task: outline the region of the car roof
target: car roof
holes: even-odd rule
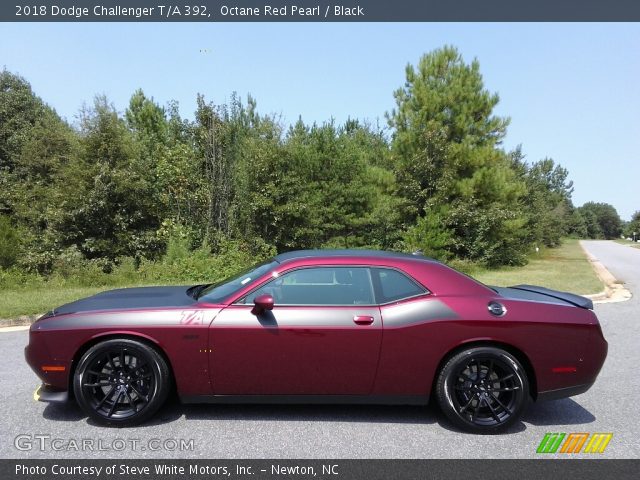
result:
[[[281,262],[295,259],[308,258],[354,257],[367,258],[390,258],[405,259],[422,260],[436,262],[436,260],[425,256],[418,252],[412,254],[408,253],[366,249],[311,249],[307,250],[300,250],[285,252],[273,257],[276,261]]]

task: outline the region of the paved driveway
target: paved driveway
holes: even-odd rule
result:
[[[27,332],[0,333],[0,351],[3,355],[0,367],[0,398],[2,409],[0,420],[0,457],[9,458],[51,457],[134,458],[152,457],[229,458],[474,458],[535,457],[535,449],[546,432],[613,432],[614,436],[603,457],[640,458],[640,423],[637,419],[640,395],[640,250],[610,242],[589,241],[584,244],[618,278],[625,281],[635,296],[628,302],[597,305],[596,309],[609,345],[609,357],[595,386],[588,393],[569,399],[531,405],[524,419],[507,434],[499,436],[477,436],[453,431],[434,408],[410,407],[333,406],[181,406],[174,402],[166,407],[156,421],[134,429],[111,429],[95,426],[84,417],[75,406],[46,405],[33,400],[32,395],[38,381],[24,361],[22,351],[27,341]],[[17,435],[23,435],[20,446],[24,448],[31,442],[35,448],[30,451],[18,450],[14,444]],[[33,435],[44,435],[45,451],[40,451],[38,438]],[[76,452],[74,445],[81,449],[83,441],[95,449]],[[56,446],[64,451],[52,451],[50,439],[56,439]],[[96,451],[99,445],[112,450]],[[180,451],[180,441],[187,450]]]

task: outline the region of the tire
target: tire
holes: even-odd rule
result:
[[[499,433],[518,421],[526,408],[529,398],[529,385],[525,370],[514,356],[500,348],[488,347],[477,347],[467,349],[456,354],[449,359],[439,372],[436,385],[436,395],[439,406],[448,419],[458,428],[472,433]]]
[[[133,426],[145,421],[154,415],[167,399],[171,384],[171,375],[166,361],[155,349],[141,342],[128,339],[113,339],[104,341],[93,346],[82,356],[74,373],[74,391],[77,402],[90,418],[101,424],[115,426]]]

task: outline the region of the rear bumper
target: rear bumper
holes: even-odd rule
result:
[[[555,400],[559,399],[573,396],[581,394],[585,392],[590,389],[593,383],[589,383],[587,384],[579,385],[553,390],[543,392],[539,392],[536,398],[536,401],[542,401]]]
[[[554,400],[578,395],[586,392],[593,386],[605,362],[608,351],[608,344],[604,338],[602,331],[598,323],[593,325],[588,338],[587,347],[581,359],[577,377],[570,380],[569,385],[561,388],[556,388],[538,392],[535,400],[539,401]],[[565,372],[559,375],[567,375]],[[561,386],[557,384],[553,386]]]
[[[57,403],[64,403],[68,402],[69,398],[69,392],[66,390],[60,390],[46,384],[42,384],[40,387],[38,387],[34,393],[34,399],[44,402]]]

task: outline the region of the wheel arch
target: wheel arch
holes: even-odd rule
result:
[[[70,394],[75,394],[74,389],[74,382],[75,370],[82,356],[92,347],[104,341],[118,339],[126,339],[140,342],[153,349],[162,356],[166,363],[170,373],[171,381],[171,389],[175,392],[176,384],[174,370],[170,359],[166,352],[156,340],[149,336],[133,332],[128,331],[124,332],[109,332],[92,337],[82,344],[76,351],[72,359],[68,382],[69,382],[69,390]]]
[[[443,355],[434,373],[430,392],[434,392],[439,374],[444,366],[450,358],[462,351],[470,348],[481,347],[491,347],[500,348],[506,351],[515,357],[524,368],[529,384],[529,392],[531,397],[535,400],[538,394],[537,385],[537,380],[534,367],[528,356],[520,349],[508,343],[497,340],[489,339],[484,340],[471,340],[452,348]]]

